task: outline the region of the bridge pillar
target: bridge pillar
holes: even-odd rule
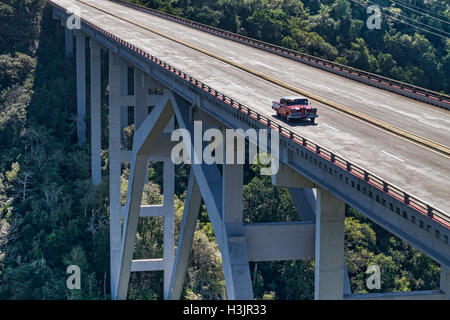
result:
[[[128,182],[127,201],[124,210],[123,232],[118,234],[110,234],[121,241],[117,269],[114,271],[118,274],[113,278],[112,289],[112,299],[126,299],[129,285],[130,272],[164,270],[165,283],[164,292],[167,296],[172,270],[174,252],[174,215],[173,208],[174,178],[173,165],[170,158],[158,159],[152,161],[164,161],[164,205],[152,210],[151,206],[145,209],[150,209],[150,213],[144,216],[164,216],[164,259],[150,259],[132,260],[133,256],[138,220],[141,215],[143,207],[141,206],[142,194],[145,183],[145,173],[152,150],[159,141],[160,137],[173,115],[173,110],[170,100],[174,98],[170,91],[166,91],[160,100],[150,116],[146,118],[134,135],[129,181]],[[120,121],[115,125],[120,128]],[[120,73],[120,66],[116,71]]]
[[[291,168],[286,165],[281,164],[277,173],[272,176],[272,184],[279,187],[287,187],[299,216],[302,221],[315,221],[315,215],[316,197],[314,193],[315,184]]]
[[[175,257],[175,245],[174,222],[174,181],[174,165],[170,157],[164,160],[163,171],[164,205],[167,206],[166,213],[163,219],[163,242],[164,246],[163,251],[164,278],[163,289],[164,297],[166,300],[169,296],[169,292],[172,273]]]
[[[120,67],[120,94],[123,98],[124,97],[128,96],[128,66],[126,63],[122,63]],[[125,137],[124,130],[128,125],[128,105],[124,105],[124,103],[121,103],[120,108],[120,124],[121,140],[121,144],[125,146]]]
[[[146,82],[146,76],[143,71],[138,68],[134,67],[134,106],[133,110],[134,122],[134,129],[135,131],[140,127],[142,123],[148,115],[148,92],[149,88]],[[145,173],[145,184],[148,184],[148,164]]]
[[[134,109],[134,118],[135,130],[137,130],[140,126],[148,114],[148,88],[145,84],[145,77],[144,72],[137,68],[134,68],[134,96],[135,100]]]
[[[85,35],[80,30],[76,30],[76,68],[77,90],[77,124],[78,142],[83,145],[86,141],[86,125],[85,121],[86,113],[86,67],[85,44]]]
[[[443,265],[441,265],[440,284],[440,289],[444,294],[445,292],[445,299],[450,300],[450,269]]]
[[[287,188],[290,194],[295,207],[301,221],[315,221],[315,214],[316,200],[314,192],[314,189],[310,188]]]
[[[178,300],[180,299],[189,260],[189,256],[192,248],[192,243],[198,216],[199,215],[202,202],[202,198],[200,190],[194,174],[193,169],[191,169],[188,185],[186,199],[184,207],[183,215],[178,242],[176,256],[173,269],[169,291],[168,299],[173,300]]]
[[[73,34],[73,30],[66,27],[65,30],[65,56],[67,57],[71,57],[73,56],[74,44],[74,38],[73,40],[74,35]]]
[[[343,299],[344,285],[344,232],[345,204],[329,192],[318,187],[317,192],[316,219],[315,265],[315,300],[332,299],[340,300]]]
[[[121,207],[121,161],[120,157],[121,153],[120,111],[120,94],[121,72],[122,59],[110,50],[109,55],[109,146],[110,200],[110,253],[111,281],[112,295],[115,296],[114,287],[115,282],[118,275],[118,271],[120,260],[121,238],[121,220],[122,216]]]
[[[94,40],[90,38],[90,48],[91,58],[90,75],[91,79],[90,83],[91,107],[91,171],[92,181],[95,185],[101,183],[101,46]]]
[[[173,266],[175,258],[174,249],[175,246],[174,241],[174,165],[170,158],[159,159],[163,161],[163,183],[164,197],[163,220],[164,218],[163,233],[164,248],[163,257],[164,285],[164,298],[168,299]],[[148,115],[149,85],[149,80],[142,70],[134,66],[134,118],[135,132],[138,130]],[[169,121],[164,133],[170,133],[173,129],[173,119]],[[144,183],[148,184],[148,162],[145,171],[145,176]],[[122,68],[122,76],[127,78],[127,75]],[[164,95],[161,95],[158,100],[164,99]],[[129,93],[122,89],[124,94]],[[122,88],[125,86],[122,83]]]
[[[182,141],[190,145],[192,163],[191,167],[193,171],[210,219],[222,257],[224,273],[228,299],[253,299],[253,295],[248,261],[247,246],[242,220],[243,210],[243,165],[230,165],[224,164],[222,176],[217,166],[203,163],[196,163],[195,159],[202,150],[197,150],[191,138]],[[179,127],[185,129],[192,134],[195,130],[192,124],[193,119],[189,102],[175,94],[174,110]],[[190,241],[189,239],[194,222],[195,210],[193,209],[191,213],[187,212],[190,216],[185,231],[187,236],[184,250],[188,250]],[[184,267],[180,262],[182,251],[177,249],[177,263],[175,270]],[[173,274],[177,276],[177,270]],[[171,298],[177,298],[173,294]],[[223,148],[227,144],[222,144]]]
[[[223,164],[223,195],[222,199],[223,203],[222,209],[223,217],[223,237],[225,250],[222,249],[223,266],[227,292],[227,298],[231,300],[253,300],[253,293],[248,258],[246,237],[244,233],[243,218],[243,164]]]

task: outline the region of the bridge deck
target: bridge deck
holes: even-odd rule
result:
[[[450,139],[450,112],[391,93],[365,85],[265,52],[141,12],[104,0],[83,0],[89,3],[173,37],[192,44],[325,98],[329,99],[440,143],[447,144]],[[305,137],[318,143],[429,203],[450,214],[450,163],[449,158],[431,151],[414,143],[398,137],[319,103],[313,102],[319,109],[318,125],[314,126],[300,123],[284,124]],[[274,115],[271,105],[272,100],[293,93],[230,65],[117,18],[73,0],[52,0],[65,8],[76,3],[81,9],[81,17],[160,58],[174,67],[178,68],[267,116]]]

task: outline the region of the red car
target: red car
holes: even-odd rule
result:
[[[282,117],[286,117],[288,122],[292,119],[309,119],[313,124],[318,116],[317,112],[317,108],[314,108],[309,102],[307,97],[301,96],[290,96],[281,98],[279,102],[273,101],[272,104],[272,109],[276,110],[277,116]]]

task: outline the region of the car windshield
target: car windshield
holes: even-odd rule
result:
[[[287,104],[288,106],[297,105],[308,105],[308,99],[289,99],[287,100]]]

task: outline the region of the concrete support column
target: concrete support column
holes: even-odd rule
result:
[[[120,109],[120,115],[121,121],[120,125],[121,139],[121,148],[125,148],[126,149],[125,137],[125,133],[124,129],[128,126],[128,106],[121,106]]]
[[[159,104],[155,107],[155,115],[153,118],[147,117],[143,124],[135,133],[128,186],[127,196],[127,200],[124,213],[123,232],[118,237],[121,242],[117,269],[114,265],[112,270],[117,273],[113,279],[111,294],[113,299],[126,299],[127,295],[130,273],[132,268],[134,247],[139,216],[140,216],[142,195],[144,186],[144,174],[151,151],[159,139],[163,131],[173,114],[173,108],[169,101],[174,96],[169,92]],[[173,194],[173,184],[171,187],[171,182],[166,179],[164,188]],[[171,200],[165,193],[164,195],[164,211]],[[164,247],[171,246],[173,251],[173,243],[165,239]],[[120,117],[115,118],[119,118],[115,125],[118,130],[120,127]],[[170,172],[170,168],[166,167],[166,173],[173,177],[173,173]],[[170,216],[170,212],[164,212],[164,217]],[[166,225],[164,231],[171,232]],[[170,255],[165,249],[165,253],[170,259]],[[153,270],[161,270],[159,265]],[[121,68],[117,68],[119,75]],[[119,205],[120,203],[120,192],[119,195]],[[148,265],[148,261],[143,263]],[[155,263],[151,263],[155,268]]]
[[[223,217],[223,244],[222,248],[223,266],[227,292],[227,298],[231,300],[253,300],[253,294],[248,260],[247,245],[243,225],[243,165],[239,164],[223,164]]]
[[[163,256],[164,266],[164,297],[168,298],[173,267],[175,258],[174,229],[174,165],[170,158],[169,158],[164,161],[163,168],[163,189],[164,205],[167,206],[167,214],[164,218],[163,234],[164,248]]]
[[[96,185],[101,182],[101,49],[99,45],[95,40],[91,39],[90,42],[91,46],[90,51],[91,49],[91,82],[90,86],[91,104],[91,170],[92,182]]]
[[[135,99],[134,110],[134,118],[135,130],[137,130],[140,126],[148,114],[148,89],[145,84],[145,75],[140,69],[136,68],[134,70],[134,95]]]
[[[345,204],[327,191],[322,189],[317,189],[316,222],[315,265],[315,300],[334,299],[339,300],[343,299],[344,285],[344,232]]]
[[[120,68],[120,92],[121,96],[128,96],[128,68],[127,64],[123,63]],[[121,139],[122,147],[125,143],[124,136],[124,130],[128,125],[128,105],[121,105],[120,108],[120,125]]]
[[[181,227],[178,241],[176,257],[174,264],[169,292],[169,296],[168,299],[175,300],[180,300],[185,277],[192,245],[197,220],[201,207],[202,199],[199,187],[192,169],[191,169],[188,186]]]
[[[148,155],[137,154],[134,160],[131,164],[127,199],[126,212],[124,219],[124,229],[123,234],[119,237],[120,245],[114,263],[118,264],[111,267],[114,268],[115,276],[110,276],[114,280],[112,285],[111,294],[113,300],[125,300],[127,296],[135,242],[142,197],[142,193],[144,186],[144,180],[141,173],[145,170],[145,166],[147,162]]]
[[[440,290],[445,293],[445,298],[446,300],[450,300],[450,269],[443,265],[441,265],[440,284]]]
[[[74,44],[73,34],[73,30],[66,27],[65,30],[65,56],[67,57],[71,57],[73,56]]]
[[[135,67],[134,70],[134,128],[135,132],[141,125],[147,116],[148,114],[148,88],[146,84],[146,77],[143,71]],[[147,165],[145,175],[145,184],[148,184],[148,163]]]
[[[85,121],[86,113],[86,68],[85,45],[85,36],[80,30],[76,30],[76,67],[77,89],[77,122],[78,142],[83,145],[86,141],[86,125]]]
[[[349,295],[352,294],[351,285],[349,276],[347,268],[346,263],[344,263],[344,285],[343,290],[345,295]]]
[[[118,271],[120,259],[121,239],[121,167],[120,156],[121,148],[120,144],[121,140],[120,123],[120,91],[121,69],[122,62],[121,58],[111,51],[109,53],[109,160],[110,182],[110,239],[111,283],[114,291],[115,286],[115,282],[118,275]]]
[[[291,196],[293,202],[298,214],[301,221],[315,221],[315,215],[316,199],[312,188],[289,188],[288,190]]]

